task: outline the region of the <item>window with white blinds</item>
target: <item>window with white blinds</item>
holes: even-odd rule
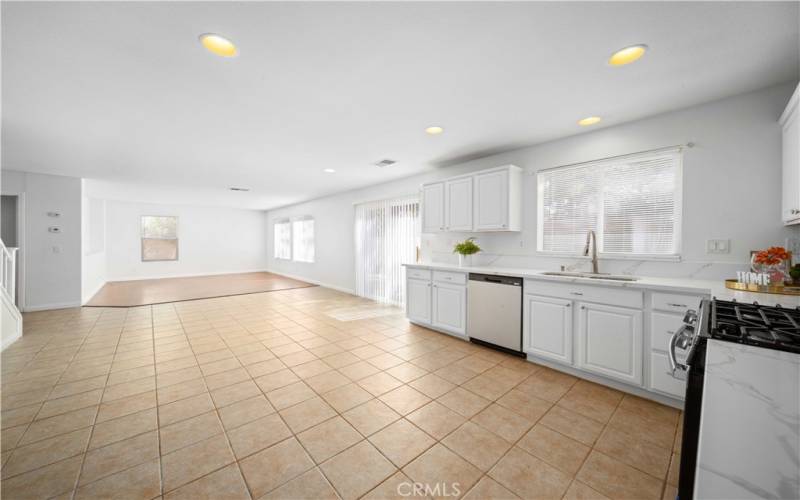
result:
[[[291,220],[283,220],[274,222],[274,258],[287,260],[291,259],[292,253]]]
[[[294,261],[314,263],[315,253],[314,219],[309,217],[293,220],[292,225],[292,256]]]
[[[588,231],[595,230],[597,237],[598,251],[604,254],[659,257],[678,256],[680,249],[682,163],[680,149],[674,149],[592,162],[538,172],[538,250],[542,252],[563,253],[578,253],[583,250]]]
[[[402,264],[415,262],[420,232],[420,217],[419,202],[418,198],[401,198],[361,204],[355,206],[356,274],[356,284],[357,294],[380,302],[403,306],[405,302],[405,274]]]

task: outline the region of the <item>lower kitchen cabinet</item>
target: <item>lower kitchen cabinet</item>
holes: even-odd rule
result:
[[[577,340],[577,367],[609,377],[637,385],[642,385],[643,350],[642,346],[643,332],[643,318],[641,310],[604,305],[579,302],[575,304],[579,309],[579,324]]]
[[[432,319],[431,323],[435,327],[451,331],[462,335],[466,335],[466,287],[462,286],[440,283],[433,283],[432,288]]]
[[[573,358],[572,354],[573,322],[572,301],[535,295],[524,295],[524,348],[527,353],[555,360],[561,362],[571,364]]]
[[[432,319],[431,310],[432,312],[431,304],[432,286],[430,280],[412,279],[407,279],[406,286],[406,291],[407,295],[406,299],[407,317],[412,321],[428,324],[430,324]]]
[[[686,391],[686,382],[678,379],[672,375],[667,354],[656,352],[650,352],[650,388],[673,396],[677,398],[683,399]]]

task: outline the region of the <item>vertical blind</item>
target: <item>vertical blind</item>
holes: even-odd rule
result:
[[[355,206],[356,272],[356,282],[357,294],[380,302],[404,306],[405,302],[405,270],[401,264],[415,262],[420,231],[419,202],[417,198],[408,197],[361,204]]]
[[[677,255],[680,249],[681,189],[681,154],[679,148],[666,151],[653,152],[547,170],[538,173],[538,250],[545,252],[579,253],[584,247],[588,231],[595,230],[597,237],[598,251],[606,254],[664,256]]]
[[[293,260],[300,262],[314,262],[315,255],[314,230],[314,218],[306,218],[294,220],[292,224]]]
[[[283,220],[274,222],[274,257],[277,259],[291,259],[292,250],[291,245],[291,222],[288,220]]]

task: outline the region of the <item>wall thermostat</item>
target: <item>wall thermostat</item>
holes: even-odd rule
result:
[[[52,233],[61,233],[61,228],[57,226],[52,226],[48,228],[48,231]]]

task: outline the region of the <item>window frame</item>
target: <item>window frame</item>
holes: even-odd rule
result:
[[[555,170],[580,167],[603,168],[625,162],[632,162],[674,155],[676,165],[674,198],[673,202],[675,217],[673,234],[674,238],[674,253],[668,254],[640,254],[605,252],[600,251],[600,243],[603,239],[602,228],[602,216],[599,220],[598,226],[595,230],[598,244],[597,257],[609,259],[628,260],[663,261],[678,262],[682,260],[683,196],[683,151],[681,147],[674,147],[629,154],[539,170],[535,172],[536,176],[536,194],[537,198],[536,207],[536,246],[535,255],[545,257],[568,257],[587,260],[591,258],[580,253],[541,250],[543,239],[544,203],[542,192],[541,175]]]
[[[273,258],[277,260],[288,261],[293,261],[293,245],[292,222],[291,218],[281,218],[283,219],[278,219],[273,222]],[[278,241],[276,235],[276,231],[277,225],[288,224],[289,232],[289,246],[288,257],[278,256],[276,246]]]
[[[152,215],[144,214],[140,216],[140,254],[141,262],[178,262],[180,257],[179,230],[179,216],[171,215]],[[146,238],[144,233],[145,233],[144,219],[149,217],[154,218],[170,218],[175,219],[175,238]],[[145,259],[145,239],[151,240],[155,239],[168,240],[175,240],[175,259]]]

